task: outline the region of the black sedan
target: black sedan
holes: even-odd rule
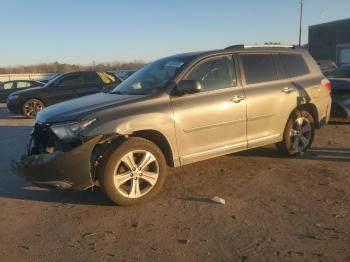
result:
[[[6,102],[7,98],[9,94],[19,90],[42,86],[45,84],[43,82],[31,80],[10,80],[12,81],[8,81],[0,83],[0,102],[2,103]]]
[[[37,113],[44,108],[51,105],[74,98],[104,91],[112,89],[122,81],[115,76],[115,75],[105,72],[83,71],[85,72],[72,72],[57,76],[43,86],[15,92],[8,96],[7,103],[7,107],[9,111],[18,114],[22,114],[30,118],[35,118]]]
[[[335,121],[350,121],[350,65],[346,65],[338,68],[329,73],[327,77],[330,81],[332,85],[332,89],[331,94],[332,98],[332,102],[331,119]]]

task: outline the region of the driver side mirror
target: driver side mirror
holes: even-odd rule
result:
[[[182,80],[177,86],[176,90],[176,94],[178,95],[191,94],[197,93],[202,91],[202,86],[200,82],[196,80]]]

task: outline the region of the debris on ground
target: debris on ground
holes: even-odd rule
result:
[[[225,205],[225,200],[224,199],[217,196],[215,196],[211,198],[211,201],[219,204]]]
[[[88,237],[98,234],[95,232],[89,232],[91,233],[86,233],[81,236],[84,238]]]
[[[188,239],[181,239],[183,240],[179,240],[179,242],[186,245],[189,244],[190,240]]]

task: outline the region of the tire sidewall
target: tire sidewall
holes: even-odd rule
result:
[[[166,176],[167,172],[167,167],[165,159],[163,154],[159,147],[150,141],[140,138],[130,138],[115,148],[107,151],[106,156],[106,160],[100,174],[100,180],[101,186],[106,195],[115,203],[122,206],[127,205],[132,205],[141,203],[146,201],[150,199],[156,195],[161,189],[165,181]],[[141,197],[136,199],[128,198],[122,195],[117,189],[114,184],[114,174],[115,168],[117,164],[124,155],[131,151],[135,151],[136,150],[145,150],[150,152],[154,155],[158,162],[159,170],[159,176],[155,186],[152,189],[152,190],[145,195]]]

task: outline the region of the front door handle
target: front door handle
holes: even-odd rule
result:
[[[294,91],[295,89],[292,87],[284,87],[282,90],[282,92],[289,94],[290,93]]]
[[[246,98],[243,97],[245,96],[243,96],[236,95],[232,97],[231,100],[231,101],[235,103],[239,103]]]

